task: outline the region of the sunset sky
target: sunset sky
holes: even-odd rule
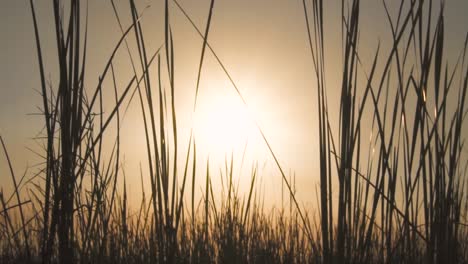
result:
[[[234,153],[236,164],[248,172],[253,164],[257,161],[264,189],[277,194],[281,189],[281,179],[274,162],[258,131],[256,123],[262,128],[287,175],[295,174],[298,196],[304,204],[315,203],[315,191],[310,188],[318,182],[318,145],[315,82],[301,0],[216,0],[208,40],[238,86],[248,105],[244,105],[211,53],[206,53],[197,105],[194,113],[193,108],[198,66],[202,44],[202,40],[174,3],[171,6],[170,21],[174,33],[177,117],[181,130],[181,150],[186,149],[190,128],[194,128],[199,158],[203,160],[210,159],[211,168],[215,174],[224,166],[224,160]],[[29,165],[28,175],[34,174],[39,167],[31,167],[43,161],[32,150],[41,152],[41,146],[32,138],[40,136],[44,117],[36,115],[42,103],[39,92],[40,82],[30,6],[28,0],[0,1],[0,134],[5,139],[18,178]],[[121,34],[109,0],[90,0],[89,5],[89,32],[86,82],[89,90],[94,89],[105,64]],[[379,39],[383,56],[388,55],[391,35],[382,1],[362,0],[360,43],[360,55],[365,69],[370,69]],[[139,164],[147,162],[142,120],[138,105],[134,100],[122,124],[122,145],[124,170],[131,190],[140,190]],[[337,97],[341,80],[341,1],[333,0],[325,11],[326,21],[327,86],[329,98]],[[454,64],[464,43],[468,27],[468,0],[448,0],[445,7],[446,59]],[[51,1],[35,1],[45,61],[46,78],[56,87],[58,78]],[[164,41],[164,1],[137,1],[139,10],[144,13],[142,21],[146,44],[151,55]],[[210,0],[178,0],[201,30],[205,28]],[[133,75],[126,50],[121,48],[114,66],[121,90]],[[7,189],[12,186],[3,152],[0,152],[0,187]],[[130,25],[131,17],[128,11],[128,1],[116,0],[117,8],[124,27]],[[338,102],[331,102],[329,111],[338,121]],[[388,0],[388,8],[396,13],[399,6]],[[105,100],[112,107],[113,96]]]

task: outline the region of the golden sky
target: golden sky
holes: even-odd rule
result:
[[[181,129],[182,144],[187,143],[190,127],[194,127],[201,161],[210,158],[214,173],[224,166],[225,154],[234,151],[238,167],[245,148],[246,156],[243,166],[249,169],[254,162],[258,162],[265,189],[278,193],[281,179],[272,159],[258,133],[255,122],[262,127],[286,172],[296,175],[299,196],[304,203],[314,203],[316,195],[311,195],[312,188],[318,180],[315,176],[318,166],[317,150],[316,92],[301,0],[217,0],[215,4],[211,30],[208,40],[229,71],[248,103],[248,109],[243,105],[226,76],[210,53],[206,54],[196,112],[192,112],[202,40],[175,5],[171,5],[171,23],[174,33],[178,117]],[[27,166],[33,166],[42,160],[28,149],[40,150],[40,146],[33,139],[42,129],[42,116],[30,115],[38,112],[42,101],[38,92],[40,85],[29,0],[0,1],[0,133],[6,142],[17,174],[21,176]],[[88,60],[86,81],[89,87],[95,87],[99,76],[114,46],[120,37],[120,31],[109,0],[89,1],[89,27]],[[385,41],[391,37],[382,1],[366,0],[362,2],[360,51],[365,67],[369,68],[379,40],[382,42],[382,50],[389,51]],[[132,105],[122,125],[125,175],[129,178],[134,177],[135,181],[126,180],[135,191],[139,190],[139,163],[146,164],[146,154],[142,120],[137,105]],[[340,83],[341,38],[340,10],[341,0],[326,1],[325,14],[327,81],[329,98],[337,97]],[[465,13],[468,8],[468,0],[448,0],[446,4],[446,32],[447,60],[454,61],[462,47],[468,28],[468,20]],[[46,75],[53,85],[57,80],[56,63],[51,1],[35,1],[45,56]],[[144,11],[142,24],[150,54],[164,42],[164,1],[137,1],[139,10]],[[179,0],[201,30],[205,26],[210,0]],[[127,53],[122,49],[115,64],[118,82],[124,84],[132,75]],[[0,186],[6,189],[11,185],[3,153],[0,157]],[[124,25],[129,25],[131,20],[127,1],[116,1],[119,13]],[[397,11],[396,1],[387,1],[391,10]],[[331,110],[336,109],[337,103],[330,103]],[[31,167],[29,174],[35,172],[38,167]]]

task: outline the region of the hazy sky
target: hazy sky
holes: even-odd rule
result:
[[[251,120],[244,120],[243,116],[257,120],[264,130],[286,171],[296,172],[298,185],[308,186],[308,190],[299,188],[300,195],[311,201],[315,198],[305,194],[318,179],[314,177],[317,167],[317,152],[316,103],[312,64],[308,48],[303,9],[301,0],[216,0],[209,41],[223,61],[244,95],[249,105],[248,113],[230,117],[231,122],[224,123],[215,112],[228,113],[233,109],[243,109],[239,99],[218,65],[209,53],[206,58],[199,97],[198,126],[206,128],[217,122],[212,128],[223,127],[217,133],[232,131],[231,125],[243,127],[247,132],[230,134],[237,139],[232,147],[242,149],[247,139],[251,161],[246,161],[248,168],[255,159],[261,164],[266,164],[264,174],[264,182],[267,189],[281,181]],[[29,0],[2,0],[0,6],[0,133],[5,140],[18,175],[22,174],[26,166],[35,164],[41,160],[27,148],[41,149],[33,139],[42,129],[43,117],[29,114],[38,113],[41,105],[39,75]],[[202,41],[180,11],[172,4],[171,11],[171,23],[173,27],[176,57],[176,76],[177,102],[180,122],[185,125],[181,134],[186,137],[191,118],[197,71]],[[88,87],[95,87],[99,76],[120,34],[109,0],[89,0],[89,36],[87,80]],[[341,51],[340,36],[340,1],[325,1],[326,25],[327,80],[331,97],[337,94],[340,72],[339,64]],[[380,39],[384,48],[390,32],[381,1],[365,0],[363,4],[360,53],[364,58],[372,56]],[[468,0],[447,0],[446,5],[446,33],[447,59],[453,62],[460,51],[468,30]],[[138,169],[138,164],[146,162],[141,118],[137,107],[132,107],[123,124],[122,133],[126,136],[123,143],[127,176]],[[45,58],[47,77],[54,86],[57,82],[56,63],[51,1],[35,1]],[[142,21],[147,44],[151,53],[161,45],[164,39],[163,30],[163,1],[137,1],[140,12],[147,6]],[[208,13],[209,0],[178,0],[202,30]],[[222,152],[227,150],[217,146],[227,139],[222,137],[211,143],[213,136],[204,137],[201,132],[199,147],[204,155],[220,161],[224,159]],[[127,55],[124,49],[119,54],[115,65],[119,81],[123,84],[132,74]],[[0,156],[0,187],[6,188],[11,184],[2,152]],[[129,25],[128,1],[116,0],[124,25]],[[395,1],[387,1],[391,10],[396,10]],[[364,61],[364,66],[370,68],[370,62]]]

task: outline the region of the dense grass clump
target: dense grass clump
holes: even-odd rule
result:
[[[179,8],[203,40],[196,84],[195,106],[206,52],[213,54],[242,100],[246,102],[227,68],[215,53],[208,40],[215,1],[211,0],[206,24],[203,33],[176,0],[165,0],[164,43],[156,49],[147,47],[140,14],[133,0],[129,0],[130,25],[123,25],[113,1],[110,2],[122,33],[102,71],[96,87],[89,87],[85,81],[87,46],[88,21],[79,0],[53,1],[55,38],[57,45],[58,84],[48,85],[45,79],[46,72],[34,2],[30,0],[41,80],[42,112],[44,119],[43,169],[29,181],[16,177],[4,139],[0,138],[14,187],[12,195],[0,191],[0,263],[468,263],[468,216],[466,162],[463,133],[467,111],[465,104],[468,87],[468,67],[465,60],[468,36],[457,62],[446,62],[444,39],[444,1],[440,3],[437,16],[432,15],[435,4],[430,0],[401,0],[397,15],[392,17],[384,1],[392,41],[387,52],[377,47],[372,62],[362,61],[359,54],[359,42],[361,1],[357,0],[342,0],[342,63],[337,74],[341,81],[337,120],[330,111],[326,76],[328,59],[326,53],[325,3],[321,0],[302,1],[313,69],[316,83],[310,87],[316,90],[319,139],[317,154],[320,164],[317,210],[312,212],[302,208],[295,195],[295,187],[285,174],[263,131],[258,127],[267,147],[276,163],[288,194],[289,206],[266,210],[257,189],[257,170],[255,166],[247,177],[252,180],[247,194],[241,194],[233,182],[234,160],[225,163],[225,173],[196,173],[202,162],[197,157],[196,139],[192,136],[187,140],[180,137],[177,119],[174,47],[169,4]],[[143,198],[137,208],[129,208],[126,180],[121,165],[120,133],[122,113],[133,97],[140,107],[146,145],[148,175],[140,175],[149,179],[149,195],[142,189]],[[133,75],[127,84],[116,83],[114,60],[118,50],[127,51]],[[214,199],[212,177],[225,178],[220,201]],[[201,200],[196,202],[197,185],[202,185]],[[105,105],[104,97],[113,98],[111,107]],[[137,52],[132,52],[129,43],[135,43]],[[111,145],[110,153],[104,153],[105,145]],[[63,5],[70,11],[65,16]],[[370,132],[370,142],[365,139]]]

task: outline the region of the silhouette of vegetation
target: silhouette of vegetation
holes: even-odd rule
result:
[[[46,71],[34,1],[30,0],[38,59],[44,124],[43,168],[31,181],[16,177],[4,138],[0,137],[3,152],[10,170],[14,191],[10,196],[0,190],[0,263],[468,263],[467,167],[463,128],[467,110],[465,104],[468,85],[468,67],[465,60],[468,42],[468,36],[456,63],[446,61],[444,2],[437,9],[433,0],[401,0],[397,14],[392,16],[383,0],[392,37],[389,50],[384,52],[379,44],[371,62],[360,60],[359,43],[361,0],[342,0],[342,62],[336,74],[341,80],[338,120],[334,120],[328,105],[334,98],[327,98],[326,53],[325,0],[302,0],[306,30],[313,67],[310,71],[316,82],[310,89],[316,89],[319,143],[317,154],[320,163],[317,213],[302,208],[296,197],[294,183],[285,174],[261,127],[257,126],[280,173],[289,199],[289,206],[267,211],[258,190],[258,168],[253,166],[250,176],[249,192],[242,195],[232,180],[236,169],[234,158],[226,162],[224,172],[214,173],[208,169],[203,175],[196,172],[202,161],[197,158],[196,138],[181,139],[177,123],[174,47],[171,23],[170,4],[179,9],[203,40],[196,85],[196,96],[199,90],[204,58],[209,53],[213,55],[243,102],[247,103],[228,70],[209,43],[211,18],[216,12],[216,1],[211,0],[203,34],[177,0],[165,0],[164,43],[152,53],[146,43],[140,13],[134,0],[128,0],[132,24],[123,26],[113,0],[111,4],[122,33],[103,69],[96,87],[88,87],[85,78],[88,44],[88,15],[79,0],[65,1],[69,12],[65,15],[62,1],[53,0],[54,25],[59,76],[58,84],[48,84],[45,79]],[[139,208],[129,208],[126,180],[121,163],[120,132],[123,109],[134,97],[139,105],[146,143],[148,175],[141,174],[142,198]],[[118,50],[125,50],[130,59],[133,75],[125,84],[116,83],[114,60]],[[223,177],[221,201],[214,200],[212,177]],[[112,107],[104,113],[105,97],[114,98]],[[201,200],[197,203],[195,185],[202,182]],[[150,194],[143,187],[143,177],[150,179]],[[188,144],[187,153],[180,153],[181,144]],[[112,145],[110,153],[104,153],[104,144]],[[132,52],[128,43],[136,43],[137,52]],[[365,131],[369,123],[372,131]]]

